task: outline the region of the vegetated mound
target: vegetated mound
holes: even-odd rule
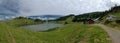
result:
[[[33,19],[25,17],[17,17],[12,20],[9,20],[5,22],[9,24],[7,25],[19,26],[30,25],[35,24],[39,24],[43,22],[42,20],[38,19]]]
[[[76,15],[73,14],[69,14],[71,15],[64,16],[57,19],[55,20],[60,21],[64,21],[68,19],[68,18]]]
[[[120,19],[120,6],[115,6],[114,8],[113,6],[109,12],[109,14],[111,14],[117,17],[117,19]]]
[[[115,6],[111,8],[108,12],[109,12],[105,18],[107,19],[103,22],[107,23],[107,26],[108,24],[111,28],[112,27],[116,29],[119,29],[120,31],[120,6]]]
[[[69,14],[71,15],[64,16],[59,18],[53,21],[57,21],[59,23],[72,23],[72,21],[75,16],[74,14]]]

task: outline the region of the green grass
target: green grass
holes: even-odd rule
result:
[[[115,22],[117,21],[113,21],[110,23],[106,25],[114,29],[120,30],[120,24],[118,23]],[[118,20],[120,20],[120,12],[114,12],[116,13],[112,12],[114,13],[109,13],[111,14],[117,17],[115,18]]]
[[[54,23],[65,24],[66,21],[68,24],[74,23],[71,21],[73,20],[75,16],[71,16],[63,19],[66,19],[65,20],[61,20],[51,21]],[[64,18],[60,18],[62,19]]]
[[[36,24],[40,24],[42,22],[35,22],[34,20],[30,19],[13,19],[15,20],[4,21],[9,25],[14,26],[18,26],[31,25]]]
[[[15,21],[5,22],[0,22],[0,43],[111,43],[111,41],[109,37],[105,31],[99,27],[98,26],[94,26],[84,25],[79,23],[73,24],[68,24],[64,26],[59,28],[60,29],[51,30],[53,31],[43,32],[34,32],[30,30],[26,30],[18,27],[18,26],[25,25],[23,21],[25,21],[23,20],[13,20]],[[25,23],[31,20],[25,20],[26,21]],[[32,24],[35,22],[30,23],[32,22],[28,23],[28,24]]]
[[[115,29],[120,30],[120,24],[119,24],[114,21],[110,22],[112,23],[107,24],[107,26],[113,28],[111,29]]]
[[[115,12],[117,13],[110,13],[115,16],[119,19],[120,17],[120,12]]]
[[[67,23],[72,23],[72,21],[74,17],[75,16],[72,16],[68,18],[65,20]]]

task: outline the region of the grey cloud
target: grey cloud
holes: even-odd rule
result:
[[[18,0],[20,1],[16,0],[0,0],[0,11],[2,11],[10,13],[15,13],[15,15],[17,11],[17,13],[21,13],[19,14],[24,16],[35,15],[41,15],[48,14],[46,15],[50,14],[54,15],[52,14],[58,14],[65,15],[73,13],[75,14],[88,13],[88,12],[101,11],[108,10],[110,7],[115,6],[113,5],[117,3],[118,5],[120,1],[118,0]],[[6,7],[3,7],[4,6]]]
[[[19,1],[15,0],[0,0],[0,15],[8,14],[9,16],[9,14],[14,15],[18,14],[19,12]]]
[[[28,9],[29,8],[30,9],[29,12],[25,13],[27,12],[22,12],[21,14],[25,15],[23,14],[30,15],[35,15],[50,14],[64,14],[62,15],[67,14],[73,13],[76,14],[87,13],[88,12],[101,11],[108,10],[112,5],[113,7],[114,2],[113,4],[110,0],[23,0],[22,2],[24,7],[22,7]]]

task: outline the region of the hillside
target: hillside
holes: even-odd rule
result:
[[[28,25],[39,24],[43,22],[44,21],[40,20],[35,19],[35,20],[30,18],[22,17],[17,17],[11,20],[4,21],[2,22],[6,23],[11,26],[21,26]]]
[[[63,16],[61,15],[37,15],[35,16],[27,16],[28,18],[37,19],[46,20],[46,19],[50,20],[54,20],[59,18]]]
[[[75,43],[80,42],[91,43],[96,42],[97,43],[101,43],[112,42],[106,38],[108,38],[109,37],[105,34],[108,34],[105,32],[100,28],[96,26],[97,27],[91,26],[93,27],[89,26],[91,27],[87,26],[85,26],[86,27],[88,27],[91,29],[84,28],[85,27],[84,26],[82,25],[76,24],[78,25],[75,24],[67,25],[58,29],[59,30],[56,30],[48,32],[34,32],[27,30],[22,29],[14,27],[7,26],[6,28],[6,25],[2,24],[1,26],[2,26],[1,30],[0,33],[1,31],[0,36],[1,42],[6,43],[10,43],[8,42],[15,43],[13,42],[18,43],[57,43],[55,42],[64,43],[73,43],[77,42]],[[78,27],[81,26],[83,26],[83,27],[83,28]],[[84,38],[87,38],[87,40],[84,40]],[[69,28],[69,32],[68,30]],[[75,27],[77,28],[74,28]],[[98,29],[95,29],[96,28]]]
[[[95,22],[96,23],[101,23],[105,24],[114,25],[111,27],[118,26],[119,28],[120,22],[120,6],[116,6],[112,7],[110,8],[112,9],[100,12],[93,12],[87,13],[76,15],[70,15],[59,18],[57,21],[68,22],[69,20],[69,24],[70,23],[74,22],[72,23],[79,22],[84,22],[85,20],[89,20],[89,19]],[[108,19],[109,19],[111,20],[107,22]],[[114,20],[113,21],[113,19],[114,19]],[[110,22],[112,23],[109,23]]]
[[[71,23],[80,22],[84,22],[84,20],[89,20],[90,19],[94,21],[95,19],[99,18],[100,21],[104,20],[102,19],[109,13],[106,11],[102,11],[104,12],[93,12],[87,13],[76,15],[70,15],[64,16],[56,20],[56,21],[64,23]]]
[[[109,25],[108,23],[107,25],[115,29],[116,29],[120,30],[120,6],[114,6],[116,7],[112,7],[108,12],[109,12],[108,15],[113,15],[115,18],[115,20],[110,21]]]
[[[33,31],[20,28],[19,26],[26,25],[34,24],[35,22],[33,20],[22,18],[23,19],[18,18],[20,19],[17,18],[17,19],[5,22],[0,22],[1,26],[0,24],[0,42],[5,43],[104,43],[108,42],[111,43],[111,40],[105,31],[98,26],[90,25],[92,26],[87,25],[89,26],[83,24],[77,23],[65,25],[57,29],[51,30],[52,31],[40,32],[33,32]]]
[[[74,20],[75,15],[71,14],[70,15],[64,16],[59,18],[53,21],[56,21],[58,23],[66,23],[64,22],[68,23],[72,23],[73,18]]]

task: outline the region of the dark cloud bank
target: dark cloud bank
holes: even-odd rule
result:
[[[72,14],[70,13],[78,14],[91,12],[98,11],[102,11],[107,10],[115,4],[119,4],[120,1],[118,0],[18,0],[20,1],[16,0],[0,0],[0,15],[4,15],[2,14],[7,15],[20,15],[24,16],[37,15],[46,15],[44,14],[49,15],[47,14],[57,15],[60,14],[58,15]]]

